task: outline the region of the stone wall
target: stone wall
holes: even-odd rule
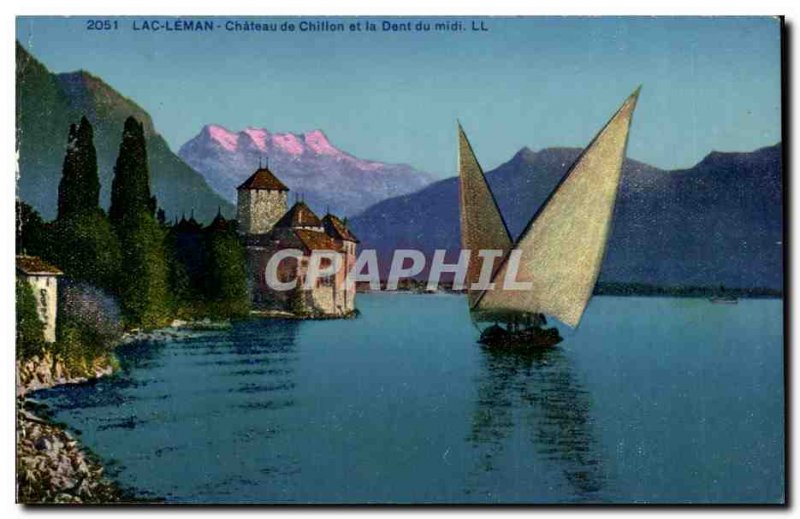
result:
[[[267,286],[264,273],[270,257],[281,248],[276,243],[268,246],[247,246],[247,262],[248,282],[253,308],[260,310],[290,311],[298,296],[292,291],[276,291]],[[335,277],[332,283],[321,281],[318,286],[310,290],[302,290],[301,300],[309,312],[329,315],[346,314],[354,311],[356,294],[354,286],[345,291],[345,279],[346,271],[344,267]],[[280,263],[278,277],[286,281],[297,277],[301,285],[305,277],[308,258],[301,258],[300,265],[288,258]],[[347,255],[346,264],[350,267],[355,261],[354,256]]]
[[[315,311],[325,314],[335,314],[341,312],[337,312],[337,300],[334,287],[332,286],[318,286],[310,291],[311,295],[311,301]]]
[[[260,234],[269,232],[275,224],[288,210],[288,192],[272,190],[248,190],[242,189],[237,192],[237,215],[240,233],[255,234]]]

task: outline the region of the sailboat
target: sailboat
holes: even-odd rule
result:
[[[462,249],[471,251],[466,278],[469,308],[474,323],[495,323],[482,330],[479,342],[490,347],[550,347],[562,341],[557,328],[545,328],[548,315],[576,328],[592,295],[606,250],[632,118],[640,91],[640,86],[631,94],[581,153],[549,196],[530,220],[518,238],[514,241],[463,128],[458,123],[460,211]],[[479,251],[489,249],[502,251],[491,271],[491,284],[480,283],[484,258]],[[505,283],[507,276],[516,274],[516,281],[530,287],[522,291]]]

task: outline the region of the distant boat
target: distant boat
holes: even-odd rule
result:
[[[577,326],[591,297],[604,256],[620,180],[630,126],[640,89],[637,89],[622,105],[584,150],[545,202],[534,215],[518,239],[514,242],[463,128],[458,124],[461,234],[462,249],[472,251],[467,276],[469,309],[474,323],[489,322],[494,324],[482,330],[479,342],[493,348],[550,347],[562,341],[556,328],[543,328],[547,323],[545,314],[555,317],[571,327]],[[484,249],[502,250],[503,255],[491,274],[494,290],[473,290],[471,285],[480,279],[483,259],[477,254]],[[513,249],[522,251],[516,280],[532,283],[532,290],[518,291],[502,289]]]
[[[720,285],[718,295],[715,295],[709,298],[709,301],[714,304],[738,304],[738,298],[729,292],[724,286],[725,285]]]

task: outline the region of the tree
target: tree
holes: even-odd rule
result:
[[[309,314],[309,308],[306,302],[306,296],[301,283],[298,282],[296,286],[289,291],[289,311],[296,316],[304,316]]]
[[[169,292],[169,271],[165,246],[165,232],[155,219],[156,200],[150,193],[147,151],[143,125],[130,116],[125,122],[112,185],[111,204],[109,216],[120,242],[123,269],[120,273],[119,288],[120,300],[126,323],[130,326],[157,327],[168,322],[171,311]]]
[[[52,239],[49,252],[43,256],[57,265],[71,279],[87,282],[110,291],[115,291],[120,272],[122,257],[120,243],[107,217],[99,208],[58,220],[53,224]]]
[[[246,315],[249,311],[250,307],[247,279],[245,250],[236,234],[230,230],[230,227],[219,214],[206,231],[207,268],[206,279],[206,295],[210,308],[217,316],[226,317],[237,317]]]
[[[146,143],[143,125],[133,117],[128,117],[125,122],[118,156],[114,169],[114,178],[112,182],[111,201],[109,215],[113,225],[118,228],[138,223],[140,214],[154,215],[155,210],[155,200],[151,195],[149,183],[149,171],[147,158]]]
[[[144,214],[139,216],[138,222],[130,222],[129,230],[121,240],[123,248],[123,269],[120,275],[120,300],[126,323],[130,326],[141,326],[147,328],[159,327],[167,323],[172,313],[169,290],[169,272],[165,247],[165,233],[152,216]]]
[[[16,350],[18,358],[27,359],[40,354],[44,348],[44,325],[38,315],[35,296],[31,285],[19,277],[16,281]]]
[[[59,284],[58,297],[58,340],[53,351],[64,363],[71,375],[75,375],[93,377],[95,372],[94,368],[98,363],[107,364],[109,360],[109,355],[122,334],[122,326],[119,307],[116,299],[96,287],[86,284],[64,280]]]
[[[170,273],[170,285],[173,302],[178,310],[187,310],[191,312],[197,309],[197,305],[204,300],[204,290],[206,269],[206,240],[203,234],[201,226],[192,220],[182,219],[178,223],[169,229],[167,241],[167,250]]]
[[[62,176],[59,186],[59,204],[58,217],[52,226],[51,238],[42,255],[59,266],[70,278],[87,282],[109,290],[115,288],[121,257],[120,246],[107,217],[99,206],[99,195],[100,187],[96,153],[93,141],[93,129],[87,118],[83,117],[78,126],[71,124],[69,132],[69,144],[65,155]]]
[[[17,254],[22,254],[42,256],[48,256],[49,245],[52,243],[48,224],[44,222],[39,213],[31,206],[17,199],[16,206],[16,250]]]
[[[98,175],[97,156],[93,141],[93,129],[88,119],[84,116],[77,127],[73,124],[69,127],[68,144],[63,164],[61,180],[59,184],[58,197],[58,218],[62,220],[89,211],[93,211],[98,207],[99,201],[100,184]]]

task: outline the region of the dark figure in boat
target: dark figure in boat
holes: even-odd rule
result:
[[[535,348],[552,347],[563,340],[556,328],[544,328],[548,322],[543,314],[536,313],[525,317],[521,319],[515,318],[507,322],[506,328],[496,322],[482,331],[478,342],[492,348]]]

